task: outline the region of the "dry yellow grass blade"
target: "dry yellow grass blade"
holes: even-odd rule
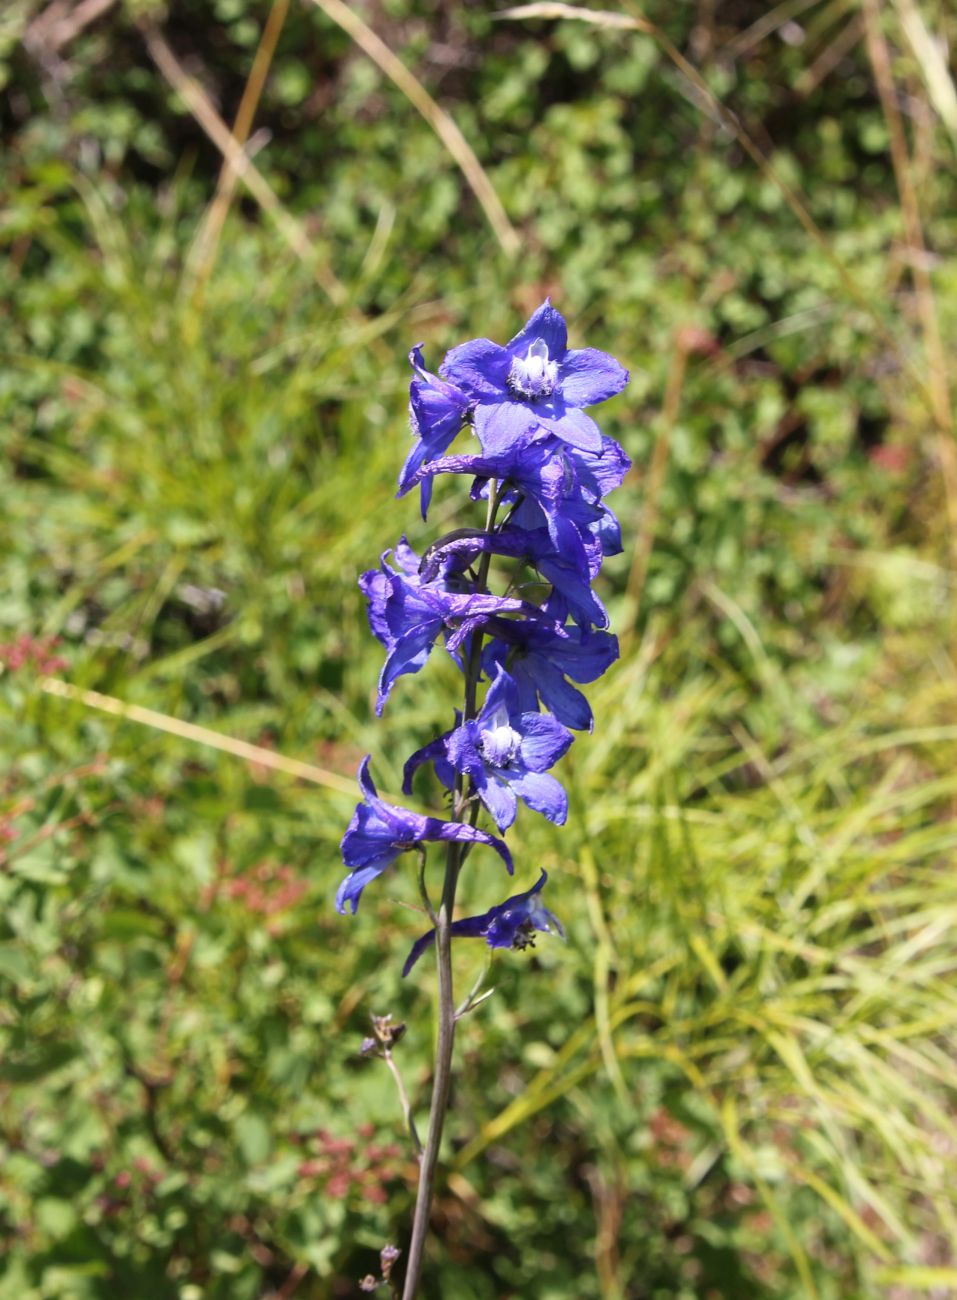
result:
[[[934,37],[913,0],[893,0],[899,13],[901,25],[917,60],[933,106],[957,143],[957,88],[952,77],[943,50],[947,47]]]
[[[312,271],[319,286],[334,305],[341,306],[347,301],[346,289],[322,261],[300,222],[287,211],[267,181],[251,161],[226,124],[216,111],[199,83],[182,68],[166,41],[154,27],[144,25],[142,29],[148,51],[162,74],[184,101],[196,120],[223,155],[232,169],[273,222],[289,247]]]
[[[784,2],[774,6],[726,45],[725,52],[735,58],[742,56],[766,39],[770,35],[808,9],[817,4],[819,0],[784,0]]]
[[[59,3],[52,3],[42,8],[24,33],[24,45],[36,56],[47,62],[55,60],[62,49],[69,44],[89,25],[103,15],[115,4],[117,0],[82,0],[72,8]],[[27,4],[24,22],[29,12],[39,6]]]
[[[245,150],[253,122],[285,21],[288,15],[290,0],[274,0],[265,24],[241,101],[232,128],[232,135],[241,150]],[[214,264],[221,234],[228,214],[239,178],[235,163],[231,158],[224,158],[215,196],[206,213],[202,225],[187,259],[187,267],[194,272],[197,286],[201,287],[208,279]]]
[[[264,748],[138,705],[134,705],[92,690],[86,690],[52,677],[41,677],[39,685],[44,692],[199,744],[216,749],[260,766],[352,796],[356,795],[356,784],[354,780],[320,767],[291,758]]]
[[[936,428],[938,452],[943,479],[955,561],[957,557],[957,450],[946,357],[929,269],[918,195],[887,43],[882,29],[878,0],[863,0],[866,46],[889,135],[891,157],[900,200],[901,215],[922,330],[929,373],[927,386]]]
[[[582,20],[601,27],[622,30],[639,30],[652,34],[653,30],[652,24],[641,19],[605,10],[594,10],[565,3],[541,2],[522,5],[500,11],[495,16],[502,19],[525,19],[529,18],[548,19],[572,18]]]
[[[517,255],[521,245],[519,235],[511,224],[496,192],[473,150],[457,125],[391,50],[354,10],[340,0],[312,0],[329,18],[340,26],[406,96],[439,137],[475,194],[503,251],[510,256]]]

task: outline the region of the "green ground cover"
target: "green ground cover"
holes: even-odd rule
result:
[[[461,337],[507,337],[548,291],[569,317],[573,337],[621,356],[634,380],[605,416],[636,468],[614,500],[627,543],[601,580],[623,659],[589,694],[599,723],[562,762],[573,810],[564,830],[521,815],[512,838],[523,888],[544,864],[569,942],[496,957],[493,998],[462,1024],[445,1181],[440,1189],[425,1294],[465,1300],[666,1300],[944,1296],[955,1293],[955,801],[954,528],[957,506],[947,365],[957,334],[957,96],[945,60],[957,23],[944,3],[647,4],[658,34],[552,19],[491,20],[489,5],[397,0],[354,6],[463,129],[517,234],[518,254],[506,251],[436,132],[340,26],[314,6],[231,1],[115,6],[55,50],[34,0],[17,0],[0,15],[0,159],[1,713],[0,852],[0,1300],[251,1300],[347,1296],[408,1221],[416,1176],[389,1073],[358,1053],[372,1012],[390,1011],[410,1025],[397,1054],[423,1121],[431,1053],[431,968],[404,984],[398,971],[421,922],[412,865],[370,888],[355,919],[332,910],[358,757],[372,751],[381,789],[397,795],[403,759],[450,717],[457,673],[446,660],[400,683],[381,722],[371,715],[380,660],[354,578],[405,530],[413,544],[464,521],[462,494],[443,489],[428,527],[392,492],[407,444],[405,352],[422,339],[430,362]],[[279,222],[241,189],[217,238],[202,238],[222,158],[146,50],[159,34],[227,120],[237,112],[267,20],[287,10],[253,124],[254,162],[279,198]],[[309,781],[163,728],[188,722],[312,765]],[[475,858],[462,886],[469,912],[501,898],[500,866]],[[145,722],[106,713],[86,691],[163,715]],[[727,105],[771,166],[758,165],[708,95]],[[466,987],[483,959],[463,944],[458,977]]]

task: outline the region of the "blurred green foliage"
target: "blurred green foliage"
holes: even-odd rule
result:
[[[236,112],[270,6],[249,0],[116,6],[57,51],[36,37],[41,5],[21,0],[0,15],[2,289],[0,702],[5,738],[0,796],[0,1300],[234,1300],[348,1295],[407,1224],[416,1175],[388,1072],[358,1054],[371,1012],[391,1011],[410,1025],[397,1055],[423,1122],[431,1051],[430,979],[398,980],[406,947],[421,927],[411,866],[370,890],[355,920],[331,912],[351,775],[369,751],[385,791],[398,791],[402,759],[450,716],[456,673],[439,659],[395,694],[382,723],[370,716],[378,654],[354,580],[405,529],[414,544],[463,519],[461,496],[443,492],[427,529],[392,490],[405,447],[405,351],[422,338],[429,358],[474,333],[503,338],[550,291],[581,338],[624,358],[634,381],[605,417],[637,465],[617,500],[627,547],[602,580],[623,660],[591,693],[598,725],[564,761],[574,811],[565,830],[520,818],[515,837],[521,885],[544,863],[570,942],[496,960],[494,998],[462,1023],[446,1183],[437,1203],[426,1295],[492,1298],[892,1297],[953,1291],[954,1010],[954,572],[908,251],[859,9],[827,0],[779,13],[750,0],[644,7],[769,154],[776,175],[801,196],[846,279],[653,38],[566,21],[495,22],[487,5],[398,0],[356,6],[463,128],[521,235],[521,256],[505,259],[454,162],[400,93],[317,8],[291,7],[256,118],[258,165],[350,294],[338,310],[247,196],[239,198],[205,267],[196,243],[219,174],[219,155],[148,58],[138,22],[151,17],[227,119]],[[899,7],[883,17],[907,122],[946,350],[957,332],[954,148]],[[311,762],[335,775],[315,786],[40,689],[45,674]],[[470,911],[501,898],[499,867],[482,861],[463,881]],[[673,422],[660,412],[682,348],[688,355]],[[955,41],[953,13],[927,3],[917,19]],[[463,944],[459,979],[467,988],[482,959]],[[626,589],[637,538],[641,602]]]

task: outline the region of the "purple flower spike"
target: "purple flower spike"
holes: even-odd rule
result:
[[[533,711],[520,712],[517,686],[500,665],[495,679],[489,689],[484,706],[476,718],[460,725],[440,740],[424,747],[412,756],[405,765],[403,792],[410,795],[413,774],[422,764],[433,760],[441,780],[450,775],[452,769],[470,776],[476,793],[493,817],[499,830],[504,832],[515,820],[518,798],[556,824],[564,824],[567,816],[567,797],[561,784],[546,771],[565,754],[574,739],[568,729],[553,717]]]
[[[410,795],[416,769],[431,762],[439,781],[452,793],[455,822],[421,815],[379,799],[365,758],[358,773],[362,795],[341,843],[347,873],[335,897],[339,913],[356,912],[364,887],[389,868],[398,856],[434,840],[462,844],[450,850],[449,870],[462,868],[474,843],[491,846],[512,873],[512,856],[500,835],[514,824],[520,802],[560,826],[568,816],[568,795],[550,770],[573,743],[571,729],[592,729],[592,709],[576,685],[595,681],[618,657],[618,642],[608,631],[609,616],[593,587],[605,557],[622,551],[621,529],[604,498],[623,483],[631,464],[621,445],[602,433],[584,409],[614,397],[628,382],[628,374],[612,356],[594,349],[569,349],[565,320],[547,299],[505,347],[484,337],[449,350],[436,375],[425,368],[421,344],[412,348],[409,408],[413,440],[398,479],[399,497],[419,485],[424,519],[436,475],[465,476],[471,502],[487,501],[484,528],[466,519],[427,546],[421,559],[403,539],[358,581],[367,601],[369,625],[386,652],[377,690],[376,713],[380,714],[398,678],[421,670],[438,641],[463,675],[464,698],[450,728],[415,752],[405,764],[403,790]],[[539,899],[547,878],[544,870],[534,887],[472,918],[435,920],[442,935],[483,938],[490,947],[526,947],[537,931],[562,933],[560,925]],[[436,939],[432,930],[413,945],[403,975]],[[493,819],[496,835],[476,828],[480,804]],[[450,1066],[446,1042],[436,1074],[438,1089]],[[447,1014],[451,990],[440,980],[440,1003]],[[457,441],[466,429],[478,437],[478,445]],[[510,571],[503,587],[496,586],[502,564]],[[447,876],[443,897],[454,893],[453,877]]]
[[[505,348],[483,338],[454,347],[445,358],[439,372],[475,402],[474,424],[486,456],[521,446],[544,431],[575,447],[594,452],[601,450],[601,435],[597,425],[581,409],[601,402],[623,390],[629,375],[612,356],[594,349],[568,350],[565,320],[547,299]]]
[[[351,870],[339,886],[336,899],[337,911],[342,915],[348,908],[355,914],[363,888],[373,879],[382,874],[400,854],[426,841],[455,841],[486,844],[496,850],[510,874],[514,871],[511,855],[504,842],[467,824],[427,817],[387,803],[379,797],[369,772],[370,757],[366,756],[360,765],[358,779],[364,799],[356,808],[341,843],[343,860]]]
[[[543,868],[537,883],[530,890],[512,897],[481,915],[454,921],[450,928],[453,937],[483,937],[490,948],[512,948],[519,951],[534,946],[534,932],[556,933],[564,939],[564,931],[558,920],[537,898],[547,880],[547,874]],[[436,931],[430,930],[414,944],[404,965],[402,975],[407,975],[426,949],[434,943]]]

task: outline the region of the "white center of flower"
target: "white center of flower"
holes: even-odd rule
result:
[[[536,399],[550,396],[558,384],[558,363],[550,359],[547,346],[541,338],[533,340],[524,358],[513,358],[507,381],[509,388],[515,393],[525,398]]]
[[[493,767],[507,767],[517,755],[521,744],[522,736],[505,723],[480,732],[479,749],[486,762]]]

